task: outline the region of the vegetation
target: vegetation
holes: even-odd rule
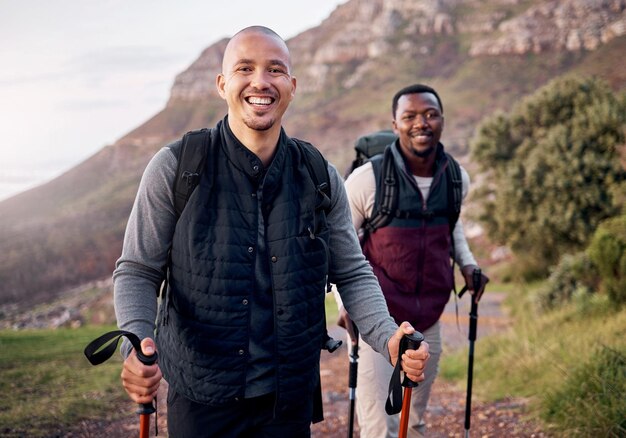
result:
[[[92,340],[113,327],[88,327],[75,330],[68,329],[29,331],[0,331],[0,394],[0,433],[4,436],[22,436],[37,437],[60,436],[73,428],[83,420],[111,420],[120,414],[118,406],[126,406],[126,397],[119,381],[121,366],[121,357],[117,354],[107,362],[96,367],[91,366],[83,354],[84,347]]]
[[[626,303],[626,211],[624,215],[610,219],[601,224],[597,230],[588,249],[589,256],[597,268],[601,281],[601,286],[603,290],[614,304],[620,306]]]
[[[491,237],[511,247],[517,256],[513,264],[537,275],[551,271],[549,278],[532,284],[520,282],[509,285],[507,303],[515,321],[509,333],[480,340],[475,357],[475,382],[477,395],[494,400],[510,397],[529,398],[534,418],[541,418],[554,436],[580,437],[595,436],[620,437],[626,434],[626,221],[626,213],[623,209],[626,174],[618,153],[625,140],[626,116],[625,95],[615,97],[606,84],[598,80],[569,77],[556,80],[515,106],[509,114],[499,113],[483,122],[472,145],[474,156],[490,179],[480,196],[486,207],[483,219]],[[458,381],[464,377],[467,351],[443,358],[442,375]]]
[[[528,264],[535,263],[531,270],[541,275],[557,262],[562,254],[576,252],[585,248],[600,222],[619,213],[620,206],[615,194],[617,189],[626,178],[626,174],[620,162],[617,149],[624,141],[624,129],[626,125],[626,108],[605,83],[599,80],[569,77],[555,80],[518,104],[507,114],[499,112],[482,123],[471,146],[475,158],[482,170],[488,174],[490,184],[484,187],[481,196],[485,211],[482,217],[491,238],[507,245]]]
[[[475,352],[474,377],[474,392],[478,398],[497,400],[509,397],[530,399],[530,414],[545,421],[547,432],[554,436],[573,437],[601,436],[608,437],[621,437],[626,431],[626,309],[616,310],[605,295],[580,295],[555,310],[538,315],[536,311],[536,295],[543,284],[520,285],[508,293],[507,305],[511,310],[514,321],[512,329],[501,335],[477,340]],[[467,350],[444,356],[441,365],[443,378],[464,382],[467,369]]]
[[[612,305],[618,308],[626,303],[626,215],[621,215],[607,220],[600,225],[593,236],[590,245],[586,250],[573,255],[565,254],[558,265],[553,269],[547,282],[537,295],[537,302],[539,309],[546,310],[553,309],[569,302],[577,296],[596,293],[605,294]]]

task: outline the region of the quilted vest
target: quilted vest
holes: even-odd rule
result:
[[[450,261],[451,249],[451,234],[447,217],[422,215],[416,213],[422,212],[446,210],[448,206],[447,189],[448,182],[445,176],[445,168],[448,164],[443,153],[443,146],[439,145],[437,150],[436,167],[428,198],[424,200],[415,180],[407,171],[396,141],[393,146],[393,155],[398,177],[398,208],[405,212],[416,212],[412,217],[402,218],[394,217],[388,225],[368,234],[363,246],[363,251],[380,283],[391,315],[398,324],[405,320],[410,322],[418,331],[424,331],[438,320],[449,298],[453,285],[453,269]],[[381,176],[382,154],[371,159],[375,175],[377,192],[382,185]]]
[[[168,383],[177,392],[194,401],[216,405],[236,403],[244,398],[250,330],[250,297],[255,284],[255,262],[258,233],[258,215],[264,214],[266,252],[270,271],[274,306],[274,360],[277,396],[276,409],[283,410],[292,402],[311,395],[319,382],[319,356],[325,330],[324,306],[327,257],[328,229],[324,213],[315,214],[316,189],[298,148],[283,132],[274,158],[266,173],[261,204],[257,198],[256,187],[251,178],[255,173],[253,153],[235,154],[223,143],[220,122],[211,134],[211,143],[200,181],[178,221],[173,238],[167,303],[161,306],[157,335],[161,368]]]

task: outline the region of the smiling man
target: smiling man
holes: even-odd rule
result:
[[[128,223],[123,248],[114,273],[115,308],[119,327],[142,337],[142,351],[147,356],[158,350],[159,362],[151,366],[142,365],[129,344],[123,344],[122,384],[136,403],[151,403],[163,376],[168,382],[168,435],[175,437],[309,437],[311,421],[321,419],[319,365],[320,351],[326,340],[324,305],[327,280],[336,284],[346,306],[369,343],[387,362],[396,364],[401,337],[415,331],[408,323],[396,324],[389,315],[380,287],[359,246],[341,176],[309,143],[288,137],[280,123],[297,88],[286,43],[270,29],[256,25],[238,32],[225,48],[222,73],[216,77],[217,90],[228,105],[228,113],[216,127],[193,134],[204,157],[200,171],[185,177],[198,183],[180,212],[175,182],[184,139],[162,148],[146,167]],[[413,381],[421,381],[429,355],[427,342],[417,350],[408,350],[402,357],[402,368]],[[327,182],[314,181],[311,168],[322,166]],[[157,293],[166,274],[168,282],[157,313]]]
[[[416,437],[425,435],[424,416],[432,384],[437,374],[441,347],[440,317],[453,289],[453,266],[450,261],[451,255],[459,264],[468,287],[477,301],[485,288],[474,293],[472,273],[477,266],[464,234],[463,228],[450,196],[452,181],[450,166],[458,166],[462,183],[462,198],[466,196],[469,185],[469,175],[445,151],[440,141],[444,125],[443,107],[437,91],[425,85],[417,84],[398,90],[392,101],[392,126],[398,139],[387,147],[384,155],[379,155],[355,170],[346,181],[346,185],[354,227],[362,232],[363,251],[380,283],[390,312],[396,321],[408,321],[423,334],[430,347],[431,357],[425,371],[425,381],[412,391],[408,436]],[[394,369],[377,355],[366,340],[361,344],[358,377],[359,384],[357,412],[362,438],[390,438],[398,436],[399,415],[389,416],[385,412],[388,384]],[[382,203],[383,184],[382,169],[391,168],[395,177],[397,205],[384,226],[373,226],[372,219]],[[340,309],[344,327],[350,327],[350,309]]]

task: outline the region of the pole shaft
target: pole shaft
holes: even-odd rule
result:
[[[465,436],[468,438],[471,421],[471,406],[472,388],[473,376],[474,354],[474,347],[477,334],[478,304],[475,295],[471,297],[471,307],[469,317],[469,346],[468,369],[468,375],[466,401],[465,420],[464,424],[465,428]],[[472,274],[472,278],[474,293],[476,295],[481,288],[482,274],[480,268],[475,268]]]
[[[466,430],[470,430],[471,416],[471,409],[472,387],[473,376],[474,348],[474,343],[473,340],[470,344],[469,360],[468,369],[468,378],[467,385],[466,402],[465,421],[464,425]]]
[[[400,418],[399,433],[398,438],[406,438],[408,431],[408,422],[409,418],[411,401],[412,389],[411,387],[404,387],[404,395],[403,397],[401,414]]]
[[[355,403],[355,399],[352,398],[350,401],[350,416],[349,421],[348,438],[352,438],[353,437],[354,425],[354,415]]]
[[[149,436],[150,424],[150,414],[141,414],[140,417],[140,432],[139,434],[140,438],[148,438]]]

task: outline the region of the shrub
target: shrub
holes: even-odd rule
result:
[[[484,120],[471,143],[473,159],[485,174],[484,184],[476,194],[482,206],[481,219],[490,237],[498,243],[507,245],[516,255],[535,261],[531,269],[541,268],[545,276],[549,267],[558,263],[562,255],[584,250],[601,221],[620,213],[623,197],[619,190],[626,178],[626,173],[620,161],[619,153],[625,140],[626,110],[623,105],[626,100],[616,95],[605,82],[592,78],[579,78],[571,76],[558,78],[518,103],[507,113],[498,113]]]
[[[553,268],[551,274],[545,287],[544,287],[537,292],[536,298],[539,308],[543,310],[549,310],[570,302],[574,296],[588,295],[594,292],[598,279],[598,271],[588,255],[584,251],[576,254],[563,256],[559,264]]]
[[[547,395],[543,401],[544,411],[543,417],[547,421],[558,425],[559,430],[569,437],[623,437],[626,433],[626,376],[626,350],[619,351],[602,346],[589,362],[583,364],[569,374],[560,389]]]
[[[593,237],[590,245],[587,251],[591,260],[598,270],[601,277],[601,288],[615,305],[620,306],[626,303],[626,215],[622,215],[605,221],[600,224]]]

